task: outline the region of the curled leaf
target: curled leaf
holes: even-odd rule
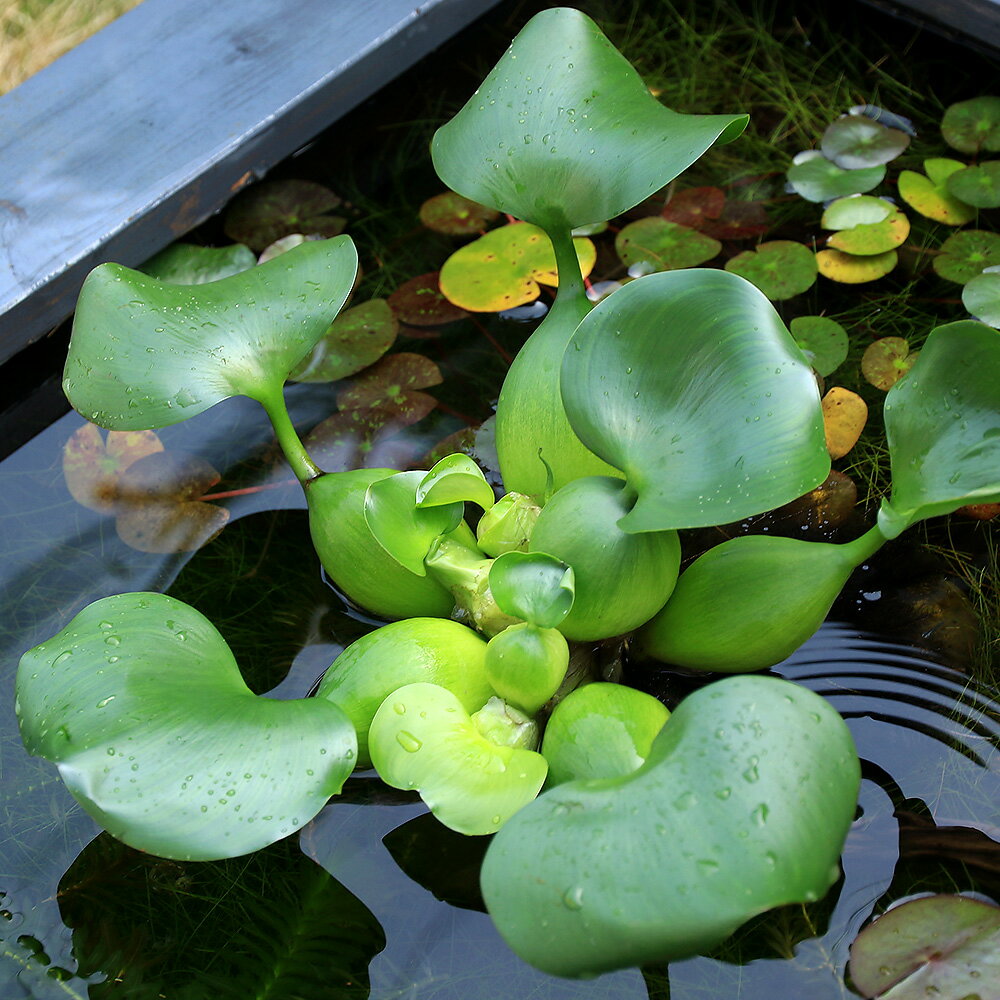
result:
[[[556,628],[573,607],[575,585],[573,569],[555,557],[543,552],[529,552],[509,551],[496,558],[491,567],[489,577],[490,587],[499,606],[505,613],[546,629]]]
[[[462,454],[452,454],[439,460],[418,485],[415,495],[417,505],[422,507],[437,506],[455,501],[474,502],[487,512],[495,503],[493,490],[479,467],[469,456]]]

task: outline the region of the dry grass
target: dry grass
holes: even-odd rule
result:
[[[138,4],[142,0],[0,0],[0,94],[5,93],[47,65],[119,16]]]

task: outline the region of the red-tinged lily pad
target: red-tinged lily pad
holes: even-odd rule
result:
[[[901,198],[923,216],[948,225],[963,225],[977,216],[975,209],[949,193],[946,182],[950,175],[965,168],[965,164],[951,158],[932,158],[924,161],[925,176],[914,171],[903,170],[898,179],[898,190]]]
[[[640,264],[650,264],[652,271],[664,271],[696,266],[713,258],[721,251],[721,245],[718,241],[699,232],[695,229],[669,221],[660,217],[649,217],[632,222],[621,229],[615,240],[615,249],[625,266]]]
[[[63,471],[67,488],[76,501],[87,508],[102,513],[112,513],[121,503],[121,475],[132,463],[145,456],[163,451],[163,444],[153,431],[109,431],[105,440],[100,429],[93,424],[87,423],[76,430],[63,448]]]
[[[904,375],[911,369],[920,352],[910,352],[909,343],[902,337],[884,337],[870,344],[862,356],[861,365],[862,373],[867,381],[876,388],[887,391]]]
[[[445,261],[439,277],[441,291],[452,302],[462,308],[478,312],[496,312],[533,301],[540,293],[539,283],[554,286],[558,283],[554,251],[550,240],[543,230],[527,223],[515,223],[492,230],[458,250]],[[577,237],[574,242],[582,273],[586,278],[596,262],[596,250],[589,238]]]
[[[1000,96],[983,96],[953,104],[946,110],[941,123],[942,136],[948,144],[962,153],[976,154],[983,150],[1000,151]]]
[[[760,202],[727,200],[718,219],[706,221],[701,228],[705,234],[720,240],[734,240],[756,238],[765,235],[770,228],[770,223],[764,206]]]
[[[990,271],[972,278],[962,289],[962,300],[965,307],[971,315],[990,326],[1000,329],[1000,273]]]
[[[834,320],[821,316],[802,316],[792,319],[789,327],[793,337],[806,355],[815,371],[824,377],[833,373],[847,357],[849,346],[848,335],[842,326]]]
[[[291,374],[289,379],[299,382],[329,382],[347,377],[376,362],[392,346],[400,327],[396,316],[385,299],[373,299],[347,310],[336,318],[325,335]]]
[[[178,242],[169,246],[147,261],[139,270],[160,280],[176,284],[201,284],[221,279],[248,269],[256,265],[257,257],[248,246],[239,243],[222,247],[207,247]]]
[[[822,400],[822,406],[827,447],[832,459],[836,460],[849,453],[856,443],[867,422],[868,410],[867,405],[861,397],[846,388],[835,386],[828,391]]]
[[[954,197],[976,208],[995,208],[1000,206],[1000,161],[988,161],[975,166],[967,167],[950,175],[946,181],[948,192]]]
[[[756,249],[745,251],[728,260],[724,268],[754,283],[770,300],[783,300],[806,291],[816,280],[817,268],[815,255],[805,246],[794,241],[778,240],[760,244]]]
[[[472,457],[478,426],[473,427],[465,427],[446,436],[422,456],[419,464],[423,467],[430,468],[443,458],[453,454],[464,454]]]
[[[866,117],[856,116],[845,116],[834,121],[827,128],[821,140],[821,148],[823,155],[845,170],[855,170],[874,167],[885,164],[899,156],[909,146],[910,138],[904,131],[889,127]]]
[[[898,261],[898,256],[896,250],[890,250],[880,254],[865,256],[850,254],[834,249],[825,249],[816,253],[816,262],[820,273],[829,279],[840,283],[851,284],[867,283],[883,277],[894,269]]]
[[[787,180],[792,189],[804,199],[814,202],[824,202],[831,199],[869,191],[877,186],[884,178],[886,169],[883,164],[852,170],[843,169],[817,151],[809,151],[816,154],[811,156],[800,154],[787,172]]]
[[[335,413],[318,425],[305,437],[304,442],[314,460],[324,471],[335,472],[359,468],[406,468],[418,463],[425,444],[423,439],[400,433],[408,426],[428,415],[437,403],[433,398],[423,393],[410,393],[407,407],[375,407],[342,411]]]
[[[414,407],[421,408],[428,397],[417,390],[440,384],[442,380],[440,369],[434,362],[421,355],[404,352],[386,357],[352,380],[351,384],[338,393],[337,402],[341,410],[377,407],[404,412]]]
[[[887,1000],[926,1000],[929,996],[952,1000],[1000,1000],[1000,908],[978,900],[956,895],[937,895],[909,901],[891,909],[863,930],[851,946],[849,969],[854,988],[865,998],[883,997]]]
[[[404,283],[389,296],[388,302],[400,321],[412,326],[433,327],[453,322],[467,317],[468,313],[447,299],[441,292],[438,272],[431,272],[416,277]]]
[[[940,277],[960,284],[964,284],[980,274],[988,267],[1000,264],[1000,235],[984,230],[966,230],[952,235],[941,245],[939,254],[934,257],[933,268]]]
[[[489,224],[497,219],[500,213],[494,209],[482,205],[454,192],[448,191],[432,197],[422,204],[419,211],[420,220],[424,226],[434,231],[449,235],[462,236],[472,236],[481,233]]]
[[[840,230],[827,239],[828,246],[846,253],[862,256],[871,256],[885,253],[903,244],[909,234],[910,224],[905,214],[887,202],[870,196],[859,195],[834,201],[824,213],[821,223],[824,228]]]
[[[724,191],[716,187],[705,186],[675,191],[661,212],[661,217],[670,222],[696,229],[701,229],[706,221],[718,219],[723,210],[726,200]]]
[[[318,183],[300,180],[264,181],[247,189],[235,198],[225,214],[224,229],[229,237],[260,251],[281,238],[290,234],[309,234],[327,238],[340,235],[347,221],[342,217],[329,214],[343,203],[336,194]]]

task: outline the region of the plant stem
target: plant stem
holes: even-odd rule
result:
[[[322,475],[322,471],[312,460],[302,443],[293,425],[287,409],[282,386],[269,387],[255,396],[264,408],[271,422],[280,447],[299,482],[303,484]]]
[[[869,558],[889,540],[876,524],[866,532],[850,542],[842,543],[842,548],[856,567]]]
[[[558,278],[557,304],[569,299],[574,299],[585,304],[583,315],[589,311],[590,304],[587,298],[579,262],[570,229],[560,228],[547,232],[554,247]]]

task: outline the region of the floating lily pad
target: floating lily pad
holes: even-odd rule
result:
[[[948,176],[946,183],[948,191],[951,195],[976,208],[995,208],[1000,206],[1000,161],[988,161],[975,166],[969,166]]]
[[[422,204],[419,211],[420,220],[424,226],[435,231],[449,235],[470,236],[481,233],[488,225],[499,217],[499,212],[470,200],[454,192],[444,192],[429,199]]]
[[[790,332],[816,371],[823,376],[829,375],[839,367],[847,357],[849,346],[848,335],[842,326],[834,320],[821,316],[802,316],[791,319]]]
[[[1000,264],[1000,234],[982,230],[965,230],[952,235],[941,245],[939,253],[933,258],[933,268],[938,275],[950,281],[963,284],[982,273],[985,268]]]
[[[112,513],[121,503],[121,474],[135,461],[147,455],[163,451],[163,444],[155,433],[149,430],[108,432],[106,441],[97,425],[86,423],[73,433],[63,449],[63,472],[67,488],[75,501],[92,510],[102,513]]]
[[[540,294],[539,283],[555,286],[558,282],[555,255],[551,242],[543,230],[527,223],[515,223],[489,231],[483,236],[459,249],[446,260],[440,272],[440,288],[448,300],[462,308],[482,312],[494,312],[533,301]],[[588,276],[596,260],[596,249],[590,239],[578,237],[574,241],[583,276]]]
[[[910,137],[903,131],[889,127],[866,117],[845,116],[834,121],[826,129],[821,141],[821,150],[824,156],[843,169],[854,170],[876,167],[887,163],[899,156],[910,144]]]
[[[925,1000],[929,997],[1000,1000],[1000,908],[978,900],[956,895],[938,895],[908,901],[891,909],[865,928],[851,945],[849,969],[853,985],[866,999],[882,995],[888,1000]]]
[[[670,222],[696,229],[700,229],[707,220],[718,219],[723,210],[726,200],[724,191],[716,187],[705,186],[675,191],[661,212],[661,217]]]
[[[407,394],[406,405],[402,407],[371,407],[345,410],[333,414],[311,430],[303,442],[318,467],[329,472],[358,468],[407,468],[417,463],[424,446],[419,438],[415,439],[399,432],[427,416],[436,406],[436,399],[424,393],[412,392]]]
[[[794,241],[777,240],[759,244],[757,248],[740,253],[726,262],[725,269],[752,282],[771,300],[784,300],[805,291],[815,283],[817,271],[815,254],[803,245]]]
[[[827,243],[829,247],[852,255],[871,256],[885,253],[903,244],[910,232],[910,223],[905,214],[887,202],[868,196],[860,195],[834,201],[824,214],[821,223],[824,228],[840,230],[828,238]]]
[[[695,266],[711,259],[721,251],[721,245],[718,241],[699,232],[695,229],[656,217],[649,217],[630,223],[621,229],[615,240],[615,249],[624,264],[629,265],[649,263],[652,271],[664,271]]]
[[[946,179],[952,174],[965,168],[965,164],[949,158],[933,158],[924,161],[925,175],[905,170],[900,173],[898,180],[898,190],[901,198],[923,216],[948,225],[962,225],[972,220],[977,214],[975,209],[949,193]]]
[[[907,341],[900,337],[886,337],[878,340],[869,345],[861,358],[861,370],[866,380],[872,385],[887,392],[897,381],[911,369],[920,352],[911,353]]]
[[[898,256],[896,250],[890,250],[880,254],[865,256],[854,255],[834,249],[826,249],[816,252],[816,261],[819,273],[831,280],[847,284],[856,284],[865,283],[879,279],[892,271],[898,262]]]
[[[701,229],[707,235],[720,240],[735,240],[761,237],[770,230],[770,222],[764,205],[759,202],[730,200],[726,201],[722,211],[717,219],[704,222]]]
[[[832,459],[836,460],[849,453],[856,443],[867,422],[868,408],[863,399],[855,393],[842,387],[836,386],[828,391],[822,400],[822,404],[827,447]]]
[[[424,356],[408,352],[402,352],[385,357],[355,377],[347,387],[338,393],[337,402],[340,410],[377,408],[394,411],[404,416],[409,412],[423,410],[431,397],[417,390],[440,384],[442,380],[440,369],[434,362]],[[406,423],[416,422],[407,418]]]
[[[460,320],[468,316],[468,312],[460,308],[446,298],[440,289],[438,272],[430,272],[409,280],[394,291],[388,298],[388,302],[400,321],[409,325],[421,327],[442,325]]]
[[[817,150],[817,155],[793,164],[787,171],[788,182],[795,192],[808,201],[823,202],[831,199],[869,191],[877,186],[884,178],[886,170],[884,165],[871,166],[863,169],[845,170],[823,156]]]
[[[1000,151],[1000,96],[982,96],[954,104],[945,110],[941,125],[942,136],[949,145],[963,153],[976,154],[983,150]]]
[[[1000,273],[989,272],[978,275],[966,283],[962,291],[962,300],[965,307],[971,315],[990,326],[996,328],[1000,328]]]
[[[206,283],[238,273],[256,265],[257,257],[247,245],[239,244],[215,248],[183,243],[174,243],[147,261],[139,270],[162,281],[185,285]]]
[[[374,363],[388,350],[397,336],[399,325],[396,316],[385,299],[372,299],[346,311],[336,318],[324,336],[289,376],[291,380],[299,382],[324,382],[335,381],[353,374]]]
[[[337,236],[343,231],[346,221],[343,217],[329,214],[343,203],[336,194],[318,183],[300,180],[263,181],[243,191],[232,201],[224,216],[224,230],[229,237],[260,252],[280,238],[292,234],[308,234],[327,238]]]
[[[822,228],[839,230],[881,222],[889,217],[893,210],[892,204],[884,199],[867,195],[854,195],[834,200],[827,206],[821,219]]]

